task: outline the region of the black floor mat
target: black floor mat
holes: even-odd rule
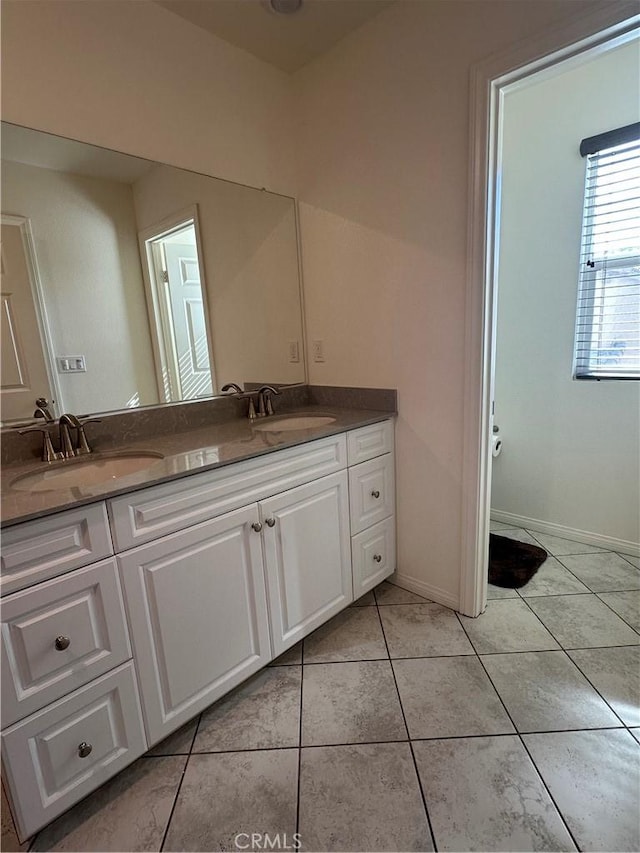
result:
[[[547,558],[548,554],[543,548],[518,541],[491,533],[489,547],[489,584],[506,588],[518,589],[527,584]]]

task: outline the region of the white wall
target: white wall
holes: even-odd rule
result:
[[[601,55],[587,63],[508,94],[505,99],[502,185],[503,199],[499,266],[495,420],[503,434],[503,452],[493,465],[492,509],[628,542],[639,542],[640,395],[637,381],[588,382],[571,380],[585,164],[579,152],[580,139],[640,120],[639,48],[638,41]]]
[[[295,195],[291,94],[289,76],[147,0],[8,0],[2,3],[2,111],[4,120],[255,186]]]
[[[294,77],[295,103],[286,75],[205,34],[152,3],[4,1],[4,118],[257,186],[300,195],[308,336],[325,340],[326,364],[311,364],[311,381],[399,388],[398,462],[399,560],[403,574],[422,582],[426,593],[455,605],[458,601],[461,537],[465,283],[468,161],[468,78],[470,64],[599,4],[561,0],[514,2],[510,0],[400,0]],[[298,194],[293,170],[295,147],[300,161]]]
[[[396,432],[399,571],[427,596],[457,606],[461,566],[464,348],[469,144],[469,72],[471,64],[576,14],[577,4],[562,2],[405,2],[394,4],[297,75],[299,129],[301,222],[308,338],[325,340],[326,363],[309,365],[312,383],[397,387],[400,414]],[[580,12],[589,11],[589,3],[580,3]]]
[[[296,383],[305,381],[304,362],[289,363],[287,341],[298,341],[302,357],[302,325],[294,201],[289,198],[159,165],[134,183],[134,197],[139,230],[143,230],[197,203],[217,387],[230,382]]]
[[[83,413],[123,408],[136,395],[142,405],[157,403],[158,398],[138,246],[132,191],[130,185],[103,179],[76,175],[5,161],[2,166],[2,211],[31,218],[36,254],[52,336],[54,357],[85,355],[87,372],[58,375],[65,411]]]

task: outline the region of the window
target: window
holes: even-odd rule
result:
[[[639,379],[640,373],[640,122],[623,128],[583,140],[579,152],[587,158],[575,343],[574,374],[575,379]]]

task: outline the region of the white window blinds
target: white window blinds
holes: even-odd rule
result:
[[[587,159],[575,344],[574,375],[576,379],[611,379],[640,378],[640,123],[582,141],[581,152]]]

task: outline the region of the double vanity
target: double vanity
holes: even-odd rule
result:
[[[394,405],[384,410],[309,405],[252,423],[239,419],[130,444],[125,451],[98,452],[68,463],[6,467],[3,488],[4,523],[0,588],[2,596],[2,748],[4,780],[21,837],[32,834],[395,571]]]

